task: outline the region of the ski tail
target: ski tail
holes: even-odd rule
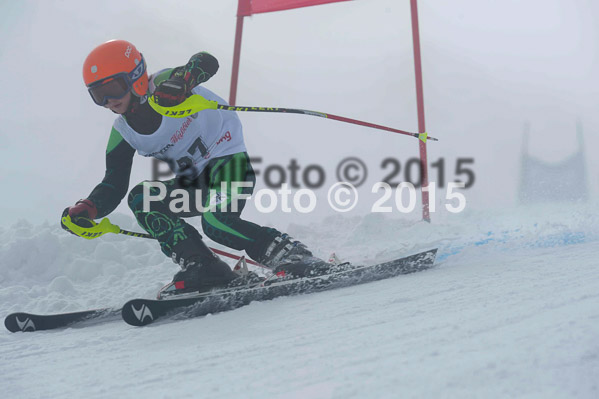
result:
[[[4,321],[5,327],[11,332],[31,332],[45,330],[49,330],[73,326],[77,324],[93,320],[97,321],[100,320],[117,319],[120,314],[120,310],[116,310],[111,308],[98,309],[75,312],[47,315],[40,315],[21,312],[9,314]]]
[[[152,323],[157,319],[162,317],[178,309],[185,308],[200,302],[206,296],[192,297],[186,298],[182,298],[158,300],[134,299],[127,302],[122,309],[122,317],[124,321],[133,326],[144,326]]]

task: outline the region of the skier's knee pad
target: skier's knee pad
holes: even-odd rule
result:
[[[144,193],[155,197],[161,194],[161,189],[153,183],[162,183],[158,182],[150,181],[146,180],[138,184],[130,191],[127,199],[129,207],[134,213],[142,210],[144,203]]]

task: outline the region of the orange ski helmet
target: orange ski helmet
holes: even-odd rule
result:
[[[108,98],[122,98],[130,89],[139,97],[146,95],[148,88],[148,76],[145,61],[142,55],[131,42],[123,40],[111,40],[96,47],[86,58],[83,65],[83,75],[84,81],[95,102],[100,105],[105,104]],[[124,92],[120,93],[118,88]]]

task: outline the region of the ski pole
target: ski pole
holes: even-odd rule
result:
[[[84,219],[92,225],[91,227],[83,227],[73,223],[69,215],[65,215],[62,219],[63,224],[69,228],[69,230],[78,236],[88,239],[94,239],[108,233],[120,234],[128,236],[151,239],[156,239],[148,234],[144,233],[134,232],[122,229],[118,226],[110,222],[108,218],[104,218],[98,223],[90,219],[84,218],[79,219]],[[240,258],[242,257],[225,251],[210,247],[212,251],[220,255],[236,260],[242,259]],[[266,266],[245,257],[246,262],[255,266],[266,268]]]
[[[166,107],[158,105],[151,95],[148,99],[150,106],[157,112],[162,115],[170,117],[179,118],[186,117],[200,111],[208,109],[218,110],[260,112],[283,113],[290,113],[315,116],[382,130],[410,136],[415,137],[426,143],[427,140],[438,141],[438,139],[430,136],[425,132],[421,133],[414,133],[380,125],[322,112],[299,109],[268,107],[232,106],[219,104],[215,101],[208,100],[200,95],[195,94],[190,96],[183,103],[170,107]]]

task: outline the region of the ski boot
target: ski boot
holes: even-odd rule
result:
[[[175,274],[172,281],[161,289],[158,294],[158,299],[164,299],[171,296],[192,293],[206,292],[216,288],[225,288],[233,281],[238,278],[238,274],[232,271],[228,265],[209,249],[201,239],[195,239],[191,238],[176,245],[173,249],[171,259],[181,267],[181,270]]]
[[[280,277],[290,276],[294,278],[311,277],[327,274],[332,265],[316,257],[309,251],[305,245],[298,241],[293,241],[292,237],[286,234],[282,234],[274,239],[268,246],[260,261],[264,265],[272,269],[274,274]]]

